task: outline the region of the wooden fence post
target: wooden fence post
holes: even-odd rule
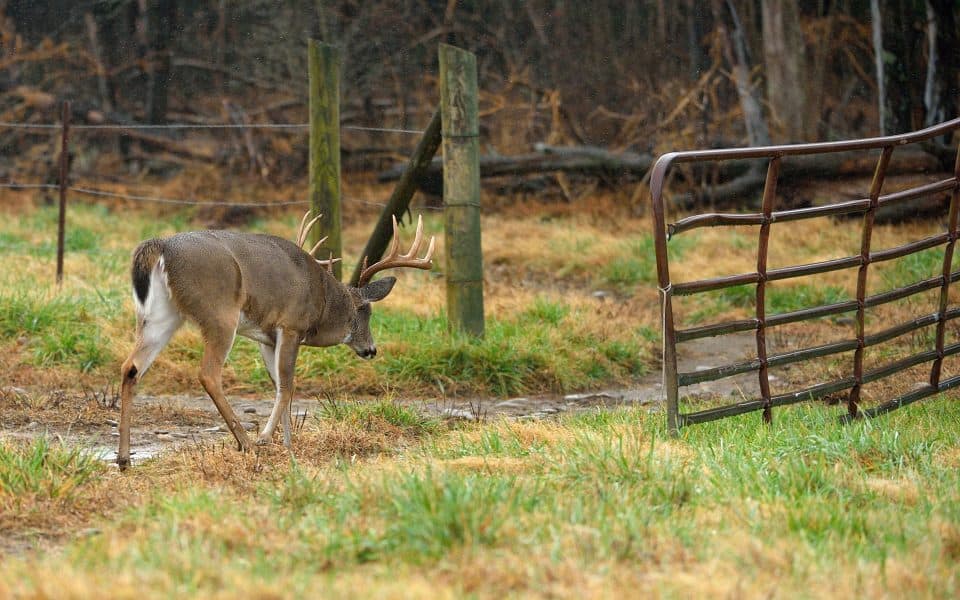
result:
[[[342,257],[340,174],[340,53],[336,47],[310,38],[308,43],[309,99],[310,125],[309,156],[309,196],[312,215],[323,214],[322,218],[312,230],[309,238],[311,246],[325,235],[328,239],[316,252],[317,258]],[[342,272],[342,263],[337,261],[334,265],[334,274],[340,280]]]
[[[478,102],[478,93],[476,59],[472,53],[441,43],[439,53],[444,173],[443,177],[444,199],[447,299],[449,327],[477,336],[482,336],[484,332],[483,289],[483,274],[481,249]]]
[[[61,146],[59,160],[59,206],[57,248],[56,281],[58,286],[62,284],[64,259],[66,203],[66,193],[68,184],[69,166],[69,130],[71,111],[69,100],[62,103],[62,125]]]

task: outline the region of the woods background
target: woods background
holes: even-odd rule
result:
[[[535,144],[600,148],[615,153],[650,154],[665,150],[825,140],[906,132],[958,115],[958,2],[950,0],[865,0],[796,2],[775,0],[645,2],[548,0],[491,2],[446,0],[293,1],[155,0],[46,1],[8,0],[0,3],[0,122],[56,123],[61,99],[73,101],[75,123],[289,123],[306,121],[306,39],[312,35],[343,49],[342,120],[345,125],[422,129],[437,104],[437,43],[447,42],[477,53],[481,94],[481,149],[488,157],[528,153]],[[76,158],[91,172],[101,170],[104,159],[138,170],[150,159],[181,167],[184,161],[207,162],[274,183],[302,177],[308,149],[302,132],[230,133],[230,145],[191,131],[141,132],[137,138],[108,136]],[[415,138],[357,133],[343,138],[344,170],[378,171],[403,161]],[[0,128],[0,175],[34,170],[50,151],[50,132]]]

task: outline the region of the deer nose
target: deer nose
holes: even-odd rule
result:
[[[359,356],[365,359],[371,359],[375,357],[377,353],[376,347],[369,347],[371,348],[366,348],[359,352]]]

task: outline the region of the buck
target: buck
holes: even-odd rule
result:
[[[425,256],[418,258],[423,242],[423,225],[420,217],[410,251],[400,255],[397,221],[393,219],[393,245],[383,259],[369,266],[365,256],[357,288],[342,284],[332,273],[332,264],[340,259],[318,260],[313,256],[323,239],[307,252],[301,247],[319,215],[307,224],[307,213],[301,221],[296,243],[272,235],[222,231],[194,231],[142,242],[133,253],[131,270],[136,317],[136,339],[134,348],[121,367],[121,398],[117,463],[122,470],[130,465],[130,426],[135,387],[167,343],[186,320],[199,326],[204,345],[198,378],[243,451],[253,449],[246,432],[227,401],[222,386],[222,368],[237,334],[258,342],[261,355],[277,393],[269,419],[257,439],[257,445],[270,443],[278,423],[282,426],[284,446],[291,446],[290,408],[294,389],[295,364],[300,346],[326,347],[345,343],[363,359],[373,359],[377,351],[370,329],[371,304],[388,296],[397,279],[389,276],[372,281],[373,274],[396,267],[431,269],[435,238],[431,237]]]

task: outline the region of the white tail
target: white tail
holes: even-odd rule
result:
[[[295,243],[275,236],[224,231],[198,231],[145,241],[134,250],[131,270],[137,319],[135,347],[121,367],[120,440],[117,461],[122,470],[130,465],[130,419],[135,386],[185,320],[193,321],[200,329],[205,344],[198,377],[243,451],[253,446],[225,397],[222,387],[222,367],[237,334],[258,341],[265,366],[276,388],[276,398],[269,420],[257,440],[258,444],[270,443],[278,423],[282,425],[285,445],[291,446],[290,404],[292,400],[295,364],[300,346],[331,346],[344,343],[365,359],[373,358],[377,352],[369,327],[370,303],[386,298],[397,280],[389,276],[370,283],[371,275],[390,267],[432,268],[433,238],[424,257],[417,258],[422,241],[422,217],[419,221],[411,252],[399,256],[397,224],[394,218],[394,248],[386,258],[365,269],[358,288],[344,285],[329,272],[337,259],[317,260],[312,255],[319,243],[309,253],[300,248],[317,218],[308,223],[305,215]]]

